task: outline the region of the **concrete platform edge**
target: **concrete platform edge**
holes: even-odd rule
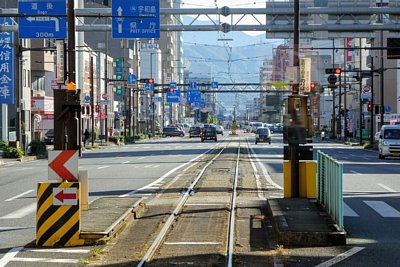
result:
[[[80,234],[80,238],[84,240],[84,245],[95,245],[104,244],[113,239],[117,237],[119,233],[121,233],[129,223],[136,219],[139,219],[145,208],[145,206],[143,203],[143,198],[135,202],[133,206],[130,208],[111,225],[103,232],[88,232],[82,231]]]
[[[277,238],[277,242],[279,245],[290,246],[304,246],[308,247],[315,246],[325,246],[346,245],[346,232],[338,229],[336,225],[332,224],[329,225],[336,229],[329,232],[322,232],[312,231],[312,229],[305,229],[305,231],[291,231],[285,217],[281,211],[272,208],[272,206],[279,207],[279,202],[275,199],[267,199],[267,211],[269,216],[271,220],[272,225]]]

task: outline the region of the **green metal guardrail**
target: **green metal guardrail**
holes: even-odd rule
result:
[[[337,224],[340,230],[344,230],[343,217],[343,164],[335,160],[331,157],[320,151],[318,151],[317,164],[317,198],[320,203],[328,212],[332,218]]]

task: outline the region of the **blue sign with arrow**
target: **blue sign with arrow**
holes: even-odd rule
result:
[[[217,89],[219,85],[217,81],[216,83],[215,81],[211,83],[211,87],[215,89],[216,87]]]
[[[160,7],[159,0],[112,0],[112,38],[160,38]]]
[[[127,83],[130,85],[134,85],[136,83],[137,79],[136,75],[134,74],[130,74],[127,79]]]
[[[0,32],[0,63],[1,61],[0,70],[0,104],[14,104],[14,34],[11,32]],[[0,18],[0,25],[12,25],[13,23],[10,18]]]
[[[19,18],[19,38],[39,38],[64,39],[67,37],[66,10],[66,0],[28,0],[20,1],[18,3],[18,13],[26,15]]]

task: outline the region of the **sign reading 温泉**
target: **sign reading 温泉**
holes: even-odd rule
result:
[[[11,32],[0,32],[0,104],[14,104],[14,34]],[[13,25],[12,20],[9,18],[0,18],[0,25]]]

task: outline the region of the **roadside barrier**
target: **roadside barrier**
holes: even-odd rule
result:
[[[340,230],[344,230],[343,219],[343,164],[335,160],[331,157],[320,151],[318,151],[317,156],[317,198],[319,202],[328,212],[332,218],[338,226]]]

